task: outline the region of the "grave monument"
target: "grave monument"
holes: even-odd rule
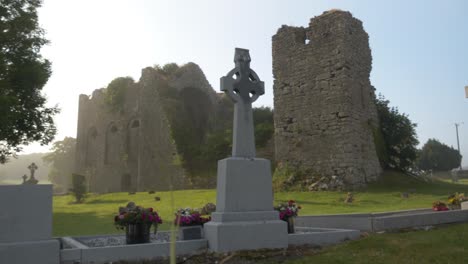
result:
[[[264,94],[264,84],[250,67],[250,56],[248,50],[236,48],[234,57],[235,67],[225,76],[221,78],[221,89],[234,103],[233,141],[232,156],[218,161],[217,184],[217,202],[216,212],[212,213],[212,220],[204,225],[205,234],[211,250],[217,252],[224,252],[248,249],[273,248],[284,248],[288,246],[288,239],[286,222],[280,220],[278,212],[273,210],[273,198],[270,160],[255,157],[255,147],[252,104],[258,97]]]

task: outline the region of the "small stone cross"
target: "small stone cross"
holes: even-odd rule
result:
[[[34,176],[35,172],[38,168],[38,167],[34,162],[28,166],[28,168],[30,171],[30,179],[34,179]]]
[[[26,173],[25,175],[22,176],[23,182],[23,184],[26,183],[27,177]]]
[[[233,145],[232,152],[232,157],[242,157],[251,158],[255,157],[255,148],[254,129],[252,107],[252,103],[257,100],[259,96],[264,94],[264,82],[260,80],[255,71],[250,68],[250,63],[251,59],[249,54],[249,50],[245,49],[236,48],[234,57],[235,67],[225,76],[221,78],[221,91],[224,91],[235,104],[234,109]]]

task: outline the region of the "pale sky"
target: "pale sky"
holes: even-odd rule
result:
[[[195,62],[201,67],[213,88],[219,91],[219,78],[227,73],[233,66],[234,47],[249,48],[252,59],[251,66],[265,83],[266,94],[256,102],[254,106],[273,106],[272,77],[271,39],[281,25],[307,26],[311,18],[333,8],[350,11],[356,18],[360,19],[369,35],[373,59],[371,82],[377,89],[377,93],[381,93],[418,125],[417,131],[420,142],[425,143],[428,138],[435,138],[456,148],[455,122],[464,122],[459,129],[462,154],[466,157],[462,163],[468,166],[468,101],[464,94],[464,86],[468,85],[468,1],[384,1],[329,1],[223,1],[219,0],[155,1],[55,0],[45,0],[39,12],[39,21],[51,43],[42,50],[43,56],[51,60],[53,73],[44,90],[50,105],[58,104],[62,111],[55,119],[58,129],[57,141],[67,136],[76,137],[76,130],[79,94],[91,94],[94,89],[105,87],[113,79],[120,76],[130,76],[138,81],[142,68],[156,64]],[[47,151],[49,147],[32,145],[25,148],[24,153]]]

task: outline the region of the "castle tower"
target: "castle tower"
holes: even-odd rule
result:
[[[275,150],[276,160],[298,168],[311,170],[317,175],[328,178],[335,176],[343,180],[348,188],[364,186],[368,182],[377,179],[381,171],[375,147],[373,134],[378,128],[374,89],[369,80],[372,60],[367,33],[363,30],[362,22],[356,19],[348,12],[332,10],[310,20],[308,28],[298,27],[282,26],[274,36],[272,46],[273,56],[275,127]]]

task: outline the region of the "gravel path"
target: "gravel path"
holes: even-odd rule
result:
[[[126,245],[126,242],[125,235],[120,236],[97,237],[89,238],[73,238],[75,239],[81,243],[89,247],[96,247],[117,246]],[[165,243],[170,242],[170,232],[159,232],[155,235],[151,234],[150,238],[150,242],[153,243]]]

